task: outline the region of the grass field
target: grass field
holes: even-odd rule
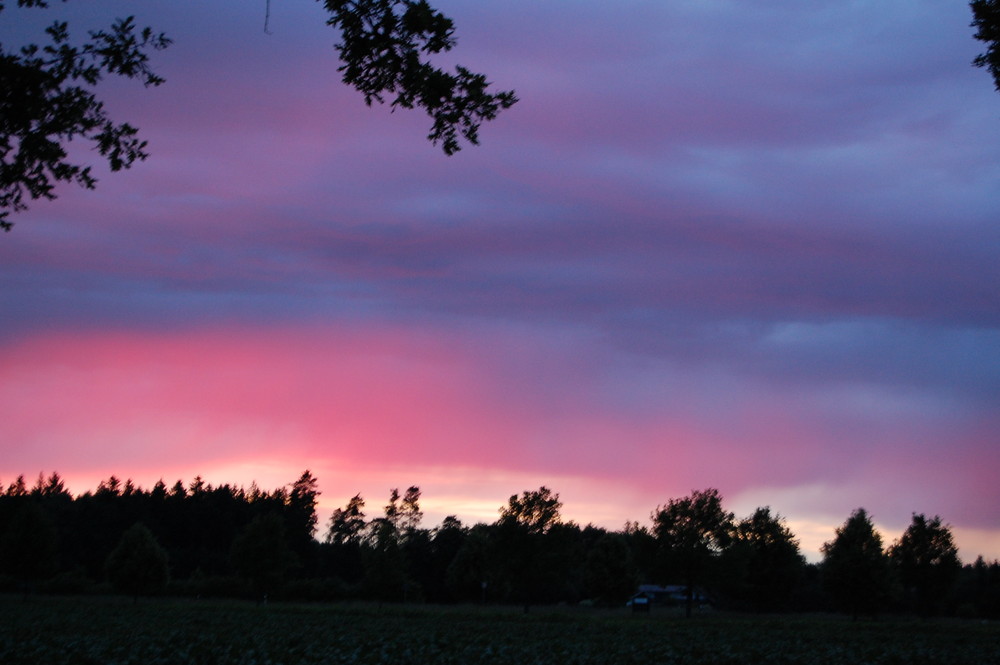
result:
[[[632,616],[624,610],[536,609],[526,615],[514,609],[456,607],[344,605],[257,605],[223,601],[147,600],[134,604],[130,600],[106,597],[59,598],[0,596],[0,664],[73,663],[104,664],[240,664],[357,663],[552,664],[617,663],[698,665],[703,663],[934,664],[1000,664],[1000,624],[975,621],[882,619],[854,622],[840,617],[818,616],[759,617],[706,614],[689,619],[665,612]]]

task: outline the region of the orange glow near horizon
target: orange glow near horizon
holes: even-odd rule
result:
[[[75,494],[90,491],[111,474],[149,488],[157,481],[190,483],[197,474],[210,484],[257,485],[266,491],[292,483],[307,468],[321,481],[320,530],[334,508],[361,492],[371,514],[378,514],[392,487],[420,486],[428,525],[454,514],[467,523],[493,521],[509,495],[544,485],[561,494],[565,518],[619,530],[627,520],[646,524],[654,507],[697,488],[719,487],[739,517],[764,504],[788,518],[810,560],[857,503],[879,498],[852,484],[783,485],[774,482],[816,464],[811,449],[796,442],[808,437],[807,424],[765,402],[748,402],[724,415],[742,422],[744,441],[728,441],[718,420],[699,418],[698,413],[652,409],[621,415],[588,395],[590,376],[576,368],[576,384],[546,383],[546,377],[505,363],[513,346],[551,367],[574,359],[520,337],[471,340],[432,330],[385,328],[274,329],[240,333],[224,328],[181,334],[127,333],[40,337],[0,351],[5,440],[0,482],[9,483],[22,473],[32,485],[36,473],[58,471]],[[987,557],[1000,556],[999,530],[959,524],[963,557],[974,556],[969,547],[982,546]],[[780,464],[767,464],[759,446],[767,446]]]

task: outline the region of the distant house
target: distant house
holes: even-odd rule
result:
[[[667,606],[683,605],[686,601],[687,586],[681,585],[669,585],[665,586],[646,584],[640,586],[627,603],[629,607],[637,604]],[[696,588],[693,595],[693,600],[696,605],[708,604],[709,600],[703,591]]]

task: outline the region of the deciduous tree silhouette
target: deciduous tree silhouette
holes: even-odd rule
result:
[[[856,620],[860,614],[875,614],[885,607],[889,599],[890,583],[890,573],[887,556],[883,550],[881,536],[875,528],[870,517],[863,508],[856,509],[842,526],[836,529],[834,540],[824,544],[821,549],[823,556],[822,568],[824,584],[827,592],[839,609],[848,613]]]
[[[494,591],[499,586],[498,577],[495,573],[494,552],[491,547],[491,527],[485,524],[478,524],[469,529],[447,568],[446,575],[446,585],[453,598],[466,602],[486,602],[494,597]]]
[[[515,495],[509,496],[508,505],[500,509],[500,523],[512,523],[523,527],[528,533],[541,534],[548,532],[550,528],[561,521],[560,512],[562,505],[558,494],[554,494],[549,488],[543,486],[535,491],[525,491],[519,496]]]
[[[688,497],[672,499],[664,506],[657,507],[652,513],[653,529],[658,542],[666,575],[678,577],[686,587],[685,613],[687,617],[691,617],[695,587],[706,582],[714,562],[731,540],[734,515],[722,509],[722,499],[717,489],[709,489],[694,492]]]
[[[737,522],[733,532],[733,539],[725,551],[724,556],[729,582],[729,594],[743,606],[757,610],[772,611],[781,609],[786,606],[802,574],[805,561],[800,553],[798,543],[780,515],[772,515],[769,506],[755,509],[752,515]]]
[[[389,520],[380,518],[372,521],[370,526],[371,532],[368,541],[362,551],[362,558],[365,574],[365,586],[370,594],[381,602],[405,599],[405,587],[407,580],[405,572],[406,562],[400,546],[395,528]]]
[[[259,599],[265,599],[276,591],[284,580],[286,574],[296,561],[294,555],[287,542],[284,521],[280,515],[272,512],[254,518],[233,542],[231,550],[231,560],[233,567],[241,577],[251,582]]]
[[[968,564],[963,567],[960,588],[960,597],[966,601],[966,607],[959,606],[960,610],[970,615],[985,618],[1000,618],[1000,561],[996,560],[988,562],[980,554],[973,564]]]
[[[166,553],[160,546],[153,535],[145,525],[137,522],[125,532],[118,544],[108,557],[105,567],[109,580],[118,591],[131,595],[135,601],[141,595],[150,595],[161,592],[165,589],[169,579],[168,557]]]
[[[448,583],[448,571],[451,565],[455,560],[467,537],[468,531],[456,516],[446,516],[440,525],[431,532],[432,559],[429,569],[423,572],[426,580],[426,591],[428,600],[439,602],[445,601],[456,600],[450,591]]]
[[[525,491],[519,496],[511,495],[508,504],[500,509],[500,517],[490,535],[490,544],[492,559],[491,576],[496,584],[514,601],[522,604],[526,613],[538,597],[541,588],[552,574],[552,561],[545,549],[546,536],[561,523],[560,511],[562,506],[559,496],[543,485],[537,491]]]
[[[621,606],[635,591],[638,578],[632,555],[625,536],[615,533],[603,533],[588,551],[585,563],[585,573],[586,587],[590,596],[599,606]]]
[[[941,604],[953,586],[961,569],[957,548],[954,543],[950,528],[942,522],[939,516],[929,519],[922,514],[914,514],[911,523],[901,537],[889,550],[890,559],[898,571],[900,579],[908,595],[915,596],[911,599],[918,613],[924,616],[935,614],[940,610]]]

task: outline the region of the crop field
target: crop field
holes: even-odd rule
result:
[[[625,610],[559,609],[534,608],[528,615],[511,608],[344,605],[290,605],[166,599],[140,601],[103,597],[60,598],[0,596],[0,663],[6,665],[50,663],[123,664],[294,664],[305,663],[436,664],[615,664],[620,663],[698,665],[703,663],[904,664],[1000,664],[1000,625],[976,621],[942,620],[926,621],[890,618],[852,622],[847,618],[823,616],[783,616],[757,617],[704,614],[688,620],[674,614],[629,615]]]

